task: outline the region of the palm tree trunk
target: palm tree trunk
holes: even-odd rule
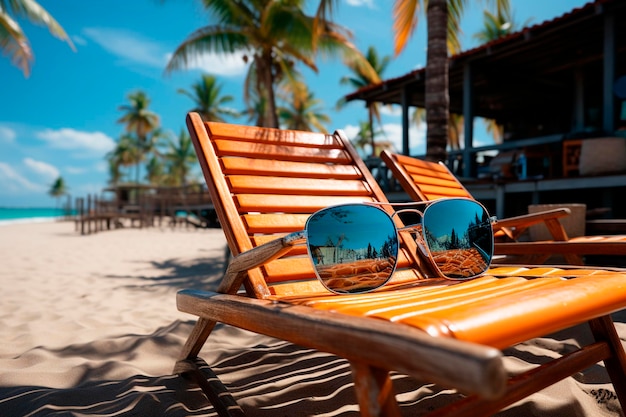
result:
[[[376,157],[376,152],[374,131],[373,118],[373,110],[372,106],[376,105],[373,102],[368,104],[368,110],[369,124],[370,130],[371,148],[372,146],[371,155],[372,157]]]
[[[278,128],[279,126],[274,89],[274,78],[272,72],[272,63],[271,50],[263,52],[263,56],[260,58],[257,66],[259,81],[261,81],[261,90],[265,93],[267,100],[267,105],[265,109],[265,119],[264,127]]]
[[[447,157],[446,149],[448,136],[449,102],[448,85],[447,27],[448,9],[446,0],[429,0],[428,4],[427,15],[428,44],[425,89],[425,99],[427,130],[427,142],[426,159],[443,162]]]

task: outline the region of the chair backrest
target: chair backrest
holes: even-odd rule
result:
[[[385,150],[381,154],[381,158],[399,182],[401,186],[407,193],[411,199],[418,201],[431,200],[448,197],[462,197],[474,199],[469,192],[449,169],[442,163],[431,162],[403,155],[390,152]]]
[[[340,131],[329,134],[273,129],[203,121],[197,113],[187,115],[187,124],[221,225],[232,253],[236,255],[290,232],[302,230],[310,214],[322,208],[336,204],[360,202],[387,202],[386,197],[350,143]],[[284,256],[249,272],[245,282],[246,293],[257,298],[263,298],[273,295],[305,294],[325,291],[316,278],[304,246],[292,250]],[[422,267],[413,241],[403,241],[401,236],[401,251],[396,272],[392,281],[414,280],[423,277],[414,267]],[[392,207],[384,206],[389,213],[393,212]]]

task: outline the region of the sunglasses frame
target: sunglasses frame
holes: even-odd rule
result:
[[[389,219],[395,230],[396,245],[399,249],[400,233],[406,232],[415,233],[418,237],[415,241],[423,256],[427,258],[436,273],[442,278],[455,281],[463,281],[477,278],[487,271],[493,256],[494,239],[492,225],[496,220],[480,202],[472,199],[460,197],[452,197],[433,200],[416,202],[400,203],[374,202],[348,203],[335,205],[323,208],[311,214],[307,220],[304,230],[291,233],[282,238],[287,246],[305,243],[307,247],[307,254],[312,264],[316,277],[325,288],[334,294],[353,294],[370,292],[387,284],[393,275],[397,264],[397,253],[395,258],[392,270],[387,279],[376,287],[357,292],[341,292],[327,286],[324,280],[320,276],[313,259],[308,239],[309,220],[319,213],[341,207],[354,206],[368,206],[379,209]],[[431,207],[446,201],[455,201],[466,201],[481,207],[487,217],[488,226],[491,231],[490,236],[492,252],[486,268],[478,274],[472,276],[455,278],[445,275],[441,270],[434,258],[423,231],[425,215]],[[419,214],[421,219],[419,224],[398,226],[393,218],[404,212],[413,212]],[[402,209],[390,214],[380,206],[415,206],[425,204],[426,208],[422,211],[417,209]]]

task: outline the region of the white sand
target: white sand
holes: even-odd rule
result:
[[[199,390],[170,372],[193,323],[193,317],[176,311],[175,292],[183,288],[201,288],[214,289],[224,267],[225,241],[221,229],[152,228],[113,230],[82,237],[70,221],[0,226],[0,416],[111,416],[126,415],[153,416],[216,415]],[[229,387],[245,411],[252,416],[357,416],[349,368],[345,361],[332,356],[228,327],[219,325],[200,354]],[[619,416],[619,406],[603,366],[597,366],[543,391],[499,414],[504,416]],[[511,369],[520,370],[579,345],[574,339],[587,330],[582,328],[521,345],[510,351],[514,356],[508,359]],[[403,414],[415,416],[457,397],[456,393],[427,384],[422,385],[405,376],[395,376]],[[625,316],[621,313],[616,316],[619,335],[626,336]]]

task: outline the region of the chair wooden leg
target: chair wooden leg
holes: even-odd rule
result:
[[[190,379],[200,387],[220,417],[241,417],[245,416],[242,409],[238,405],[227,389],[217,376],[203,360],[198,357],[200,351],[217,322],[208,320],[203,318],[199,318],[191,332],[174,367],[174,373]]]
[[[392,382],[388,371],[380,368],[376,368],[363,363],[351,362],[352,371],[356,393],[360,409],[360,415],[363,417],[401,417],[400,409],[397,403],[393,389]]]
[[[217,413],[219,417],[245,417],[244,413],[230,393],[218,377],[202,359],[196,358],[195,360],[181,361],[177,364],[180,375],[191,380],[199,386]]]
[[[578,371],[592,366],[610,355],[610,348],[605,342],[596,342],[571,353],[511,378],[505,394],[501,398],[490,400],[473,395],[428,414],[427,417],[467,417],[493,415],[500,410],[573,374]]]
[[[196,323],[183,348],[178,361],[182,362],[196,359],[202,347],[205,343],[208,337],[217,323],[203,318],[199,318]],[[174,368],[174,373],[180,373],[178,370],[178,362]]]
[[[621,341],[610,316],[603,316],[589,322],[592,332],[596,340],[607,343],[612,355],[604,360],[605,367],[614,387],[622,409],[626,411],[626,355]]]

